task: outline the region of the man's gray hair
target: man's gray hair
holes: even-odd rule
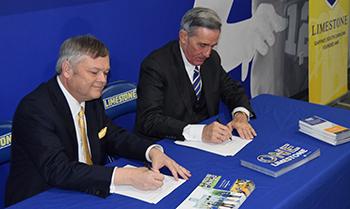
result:
[[[204,27],[213,30],[217,30],[221,31],[221,24],[222,26],[221,20],[215,11],[211,9],[207,8],[199,7],[195,7],[185,13],[185,14],[182,18],[181,22],[180,29],[184,30],[189,33],[190,37],[191,36],[196,28],[200,27]]]
[[[71,63],[74,64],[78,63],[82,57],[82,56],[87,55],[94,59],[98,57],[104,57],[109,56],[109,51],[105,45],[99,40],[95,37],[91,35],[80,35],[82,36],[78,36],[72,37],[64,41],[60,48],[59,57],[59,58],[56,64],[56,71],[59,75],[60,74],[62,70],[61,66],[64,61],[67,60]]]

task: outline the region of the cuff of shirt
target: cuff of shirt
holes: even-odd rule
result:
[[[202,141],[202,133],[205,126],[206,125],[198,124],[190,124],[186,126],[185,127],[182,134],[186,140],[195,141]]]
[[[243,107],[236,107],[232,112],[232,118],[234,118],[234,114],[238,112],[242,112],[246,114],[247,116],[248,121],[249,121],[251,116],[250,111]]]
[[[162,146],[157,144],[152,144],[154,145],[149,146],[146,151],[145,155],[146,159],[148,162],[152,162],[150,158],[149,153],[152,148],[156,148],[160,150],[160,151],[164,153],[164,150]]]
[[[109,189],[110,187],[110,191],[113,191],[113,188],[117,185],[114,185],[114,180],[116,169],[119,167],[114,167],[114,169],[112,175],[110,186]]]

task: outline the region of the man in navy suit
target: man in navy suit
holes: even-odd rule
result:
[[[213,48],[217,45],[221,28],[221,21],[217,14],[212,9],[196,7],[190,10],[183,16],[179,33],[179,40],[173,41],[153,52],[142,62],[138,88],[136,127],[138,133],[152,137],[159,138],[163,137],[186,140],[201,140],[213,143],[222,143],[231,137],[232,130],[236,129],[240,136],[246,139],[251,139],[257,135],[248,121],[250,117],[254,117],[253,110],[241,84],[231,79],[222,68],[219,55]],[[222,124],[216,121],[208,125],[197,125],[203,120],[218,114],[220,98],[225,103],[232,113],[233,120],[226,124]]]
[[[62,45],[56,67],[57,75],[47,82],[42,84],[32,92],[24,97],[17,108],[13,121],[13,138],[10,173],[7,184],[5,201],[8,206],[29,197],[53,187],[76,190],[103,197],[107,196],[110,192],[110,187],[126,184],[145,190],[152,190],[160,187],[163,183],[164,176],[158,170],[164,166],[168,167],[176,179],[179,175],[186,179],[190,176],[189,171],[179,165],[163,153],[161,145],[153,145],[148,141],[137,137],[128,133],[123,129],[114,125],[106,116],[101,98],[101,93],[105,85],[110,68],[109,57],[109,52],[103,43],[91,35],[73,37],[66,40]],[[122,168],[104,167],[107,155],[117,155],[152,162],[152,170],[144,167],[136,168]]]

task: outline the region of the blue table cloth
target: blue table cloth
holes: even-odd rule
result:
[[[299,132],[298,127],[298,120],[311,115],[317,115],[350,128],[350,111],[328,107],[271,95],[260,95],[251,100],[257,118],[250,121],[258,135],[255,140],[233,157],[224,157],[188,147],[176,145],[173,141],[165,139],[159,142],[165,149],[166,153],[192,172],[192,177],[169,195],[156,204],[151,204],[127,197],[113,194],[105,199],[78,192],[58,189],[51,189],[10,207],[11,209],[20,208],[50,208],[54,209],[87,208],[124,208],[133,209],[160,208],[164,209],[175,208],[184,200],[201,181],[207,173],[229,176],[233,178],[243,178],[253,180],[257,187],[240,208],[245,209],[282,209],[341,208],[350,208],[350,143],[337,146],[330,145]],[[274,178],[241,166],[239,159],[250,154],[259,154],[262,149],[275,148],[285,141],[298,142],[298,144],[307,144],[321,148],[321,156],[277,178]],[[118,166],[128,164],[143,166],[142,162],[120,159],[113,163]],[[162,169],[163,173],[169,174],[168,169]]]

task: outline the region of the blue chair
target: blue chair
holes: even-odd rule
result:
[[[130,82],[122,80],[118,80],[120,81],[115,81],[108,84],[102,93],[102,97],[106,114],[109,118],[113,120],[119,125],[131,131],[133,128],[136,109],[136,99],[137,101],[136,85]],[[108,161],[106,162],[111,162],[115,160],[118,156],[108,156]]]
[[[119,80],[121,81],[116,81],[109,83],[102,93],[102,97],[105,109],[107,116],[111,118],[111,119],[115,119],[126,114],[137,111],[136,110],[136,102],[137,96],[136,89],[136,85],[127,81]]]
[[[6,186],[7,176],[8,178],[10,163],[9,165],[10,157],[10,152],[12,136],[11,131],[12,127],[12,123],[10,122],[2,122],[4,123],[0,123],[0,208],[4,208],[5,184]]]

